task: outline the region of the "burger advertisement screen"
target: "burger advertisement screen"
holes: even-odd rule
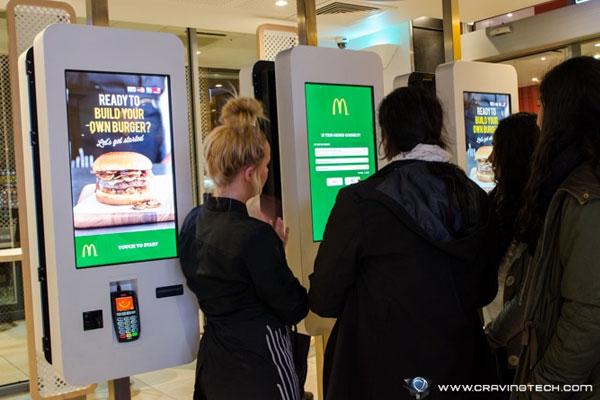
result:
[[[312,232],[314,241],[321,241],[329,215],[334,204],[339,190],[344,187],[365,179],[376,171],[375,131],[373,105],[373,88],[369,86],[359,86],[307,83],[305,85],[310,190],[311,194]]]
[[[66,70],[65,74],[74,234],[74,245],[76,268],[81,268],[138,262],[177,257],[177,240],[170,104],[169,81],[168,76],[78,71]]]
[[[495,187],[493,170],[489,157],[492,151],[494,133],[500,121],[510,115],[510,94],[464,92],[464,108],[466,139],[466,171],[468,176],[486,191],[490,191]]]

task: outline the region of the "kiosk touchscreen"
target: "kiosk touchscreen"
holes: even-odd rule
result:
[[[376,171],[378,156],[377,152],[378,132],[375,122],[375,106],[381,101],[383,90],[383,70],[380,58],[376,53],[298,46],[278,54],[275,63],[281,166],[283,209],[284,219],[291,230],[287,249],[288,261],[296,276],[308,287],[316,254],[339,189],[366,179]],[[304,323],[303,329],[313,335],[325,334],[331,329],[331,322],[309,314]]]
[[[239,74],[240,96],[247,97],[253,97],[262,104],[265,118],[260,123],[261,129],[266,136],[271,148],[271,157],[268,167],[268,176],[259,199],[253,198],[248,204],[249,215],[274,221],[278,218],[283,218],[281,186],[281,179],[278,122],[275,77],[275,63],[271,61],[261,60],[251,65],[241,68]]]
[[[70,170],[76,269],[172,258],[177,256],[177,237],[175,199],[174,157],[172,150],[172,142],[169,77],[162,75],[134,74],[66,70],[65,75],[70,161]]]
[[[305,89],[311,207],[312,227],[312,237],[314,242],[321,242],[328,218],[340,188],[356,183],[376,172],[376,154],[373,91],[373,86],[306,83]]]
[[[263,104],[266,119],[261,122],[261,128],[266,135],[271,146],[271,159],[269,165],[269,174],[263,189],[260,200],[261,212],[274,222],[279,217],[283,217],[281,198],[281,173],[280,167],[281,159],[279,151],[279,140],[277,106],[275,80],[275,66],[273,61],[258,61],[252,68],[252,83],[253,91],[252,95]]]
[[[466,153],[466,172],[469,177],[485,190],[492,190],[494,186],[494,172],[489,158],[493,149],[493,135],[500,121],[510,115],[510,94],[502,93],[489,93],[463,92],[464,104],[464,110]]]
[[[29,236],[31,270],[41,283],[33,286],[34,309],[36,348],[68,384],[83,385],[188,363],[194,359],[199,341],[198,306],[194,295],[188,290],[178,262],[178,233],[181,220],[192,207],[191,178],[183,47],[179,39],[173,35],[64,24],[49,27],[35,38],[32,52],[20,58],[20,78],[24,143],[32,143],[23,152],[32,179],[27,179],[28,219],[37,223]]]
[[[437,94],[444,108],[446,120],[446,131],[453,136],[448,140],[452,145],[451,150],[454,160],[474,182],[488,192],[495,188],[495,178],[489,157],[492,153],[493,135],[500,121],[514,112],[518,112],[518,85],[516,71],[512,65],[459,61],[440,65],[436,71],[436,82]]]

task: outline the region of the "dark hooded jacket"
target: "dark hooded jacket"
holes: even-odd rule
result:
[[[497,292],[497,261],[493,234],[494,228],[486,194],[453,165],[446,163],[418,161],[395,161],[370,178],[340,191],[326,228],[310,280],[309,298],[311,309],[321,316],[338,318],[325,352],[325,380],[326,400],[391,400],[414,399],[406,387],[406,379],[423,377],[433,384],[428,399],[446,399],[495,398],[492,393],[441,392],[437,385],[453,384],[496,383],[496,375],[490,350],[485,339],[478,309],[491,301]]]

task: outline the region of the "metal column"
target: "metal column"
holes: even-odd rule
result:
[[[316,15],[316,11],[315,0],[297,0],[298,29],[299,43],[301,45],[317,46],[318,42],[317,38]]]
[[[461,29],[459,11],[459,0],[443,0],[443,22],[444,40],[445,62],[456,61],[461,59]]]
[[[109,26],[108,0],[86,0],[86,10],[87,24],[97,26]]]

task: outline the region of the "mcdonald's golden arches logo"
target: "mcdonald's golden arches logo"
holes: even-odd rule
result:
[[[336,98],[333,100],[332,107],[332,115],[336,116],[334,115],[340,114],[345,116],[349,116],[350,115],[348,109],[347,103],[345,99],[343,98]]]
[[[82,257],[83,258],[94,256],[92,257],[97,257],[97,253],[96,246],[93,244],[86,244],[83,246],[81,258]]]

